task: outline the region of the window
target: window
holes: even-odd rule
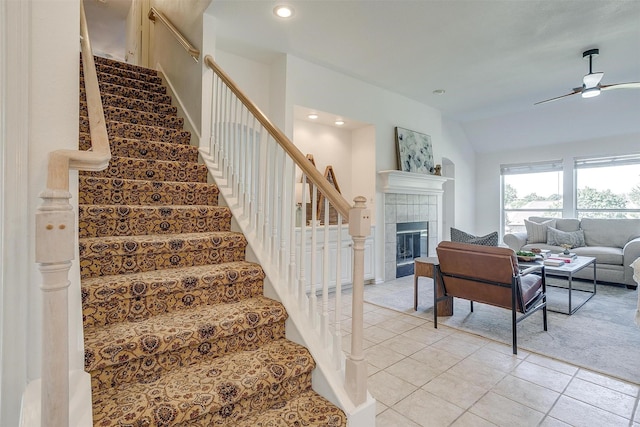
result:
[[[501,165],[502,201],[502,234],[525,231],[524,220],[531,216],[561,217],[563,208],[563,166],[561,160],[548,162],[516,165]]]
[[[577,218],[640,218],[640,154],[623,156],[575,159],[575,163],[577,214]]]

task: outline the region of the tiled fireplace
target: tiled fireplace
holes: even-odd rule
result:
[[[392,280],[398,277],[413,273],[413,267],[407,274],[407,262],[410,256],[406,254],[400,254],[401,262],[404,268],[398,269],[398,244],[401,251],[413,252],[411,256],[435,256],[435,249],[442,236],[442,206],[443,184],[447,181],[445,177],[395,171],[380,171],[379,175],[381,179],[382,191],[385,195],[384,200],[385,246],[385,280]],[[422,247],[422,254],[415,255],[417,247],[406,248],[402,235],[403,233],[398,234],[398,228],[402,229],[408,226],[399,225],[407,223],[426,223],[427,227],[420,228],[422,234],[422,244],[426,243],[427,248]],[[413,245],[414,240],[410,240]]]

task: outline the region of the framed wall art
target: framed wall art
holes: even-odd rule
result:
[[[433,157],[431,136],[396,126],[395,131],[399,170],[407,172],[413,172],[425,174],[434,174],[434,161]]]

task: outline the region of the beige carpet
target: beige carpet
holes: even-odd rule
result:
[[[518,324],[518,347],[565,361],[628,381],[640,384],[640,330],[634,322],[637,300],[637,293],[624,287],[598,284],[596,295],[572,316],[549,312],[548,331],[544,331],[542,325],[542,312],[536,313]],[[511,311],[478,303],[474,304],[474,313],[469,312],[469,301],[455,299],[454,304],[454,315],[449,317],[439,317],[439,323],[508,344],[511,344]],[[433,289],[432,280],[420,277],[418,312],[413,312],[413,275],[389,282],[365,287],[365,301],[424,318],[433,319]],[[549,308],[561,308],[566,310],[568,299],[566,290],[549,287]],[[581,288],[589,287],[588,283],[578,281],[577,286]],[[574,303],[584,296],[580,293],[574,293]]]

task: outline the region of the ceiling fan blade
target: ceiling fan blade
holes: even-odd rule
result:
[[[627,83],[622,83],[607,85],[603,85],[601,86],[601,90],[622,89],[640,89],[640,82],[629,82]]]
[[[590,73],[584,76],[583,78],[584,88],[587,89],[595,87],[599,84],[603,77],[604,73],[602,72],[598,72],[596,73]]]
[[[573,92],[560,96],[552,98],[542,101],[536,103],[533,105],[537,105],[554,101],[564,98],[581,93],[582,89],[583,88],[575,88],[574,87]]]

